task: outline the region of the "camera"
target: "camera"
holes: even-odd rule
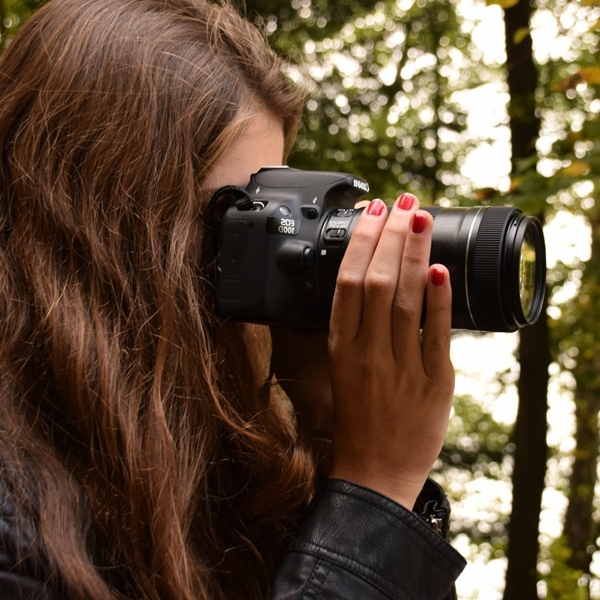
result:
[[[216,309],[220,316],[237,320],[319,330],[328,328],[337,274],[355,225],[362,210],[353,207],[369,190],[368,182],[360,177],[344,173],[307,171],[285,167],[266,167],[255,173],[246,189],[230,186],[219,189],[211,199],[212,204],[227,204],[217,223],[218,234],[216,268]],[[449,270],[452,287],[452,328],[484,331],[513,331],[537,321],[544,303],[546,272],[544,236],[540,222],[515,207],[485,207],[470,208],[425,207],[434,218],[430,263],[443,263]]]

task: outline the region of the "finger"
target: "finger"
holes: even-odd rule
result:
[[[394,300],[393,327],[394,345],[396,358],[408,352],[408,356],[418,356],[420,352],[420,327],[423,308],[423,300],[427,283],[433,219],[431,215],[424,211],[417,211],[412,216],[411,226],[406,241],[402,258],[399,283]]]
[[[426,297],[426,313],[422,339],[423,362],[426,373],[431,377],[435,377],[443,367],[450,364],[450,351],[452,308],[452,296],[449,272],[445,266],[437,264],[431,266],[429,270]]]
[[[389,344],[392,345],[392,307],[399,280],[402,257],[413,214],[418,208],[418,200],[412,194],[402,194],[392,208],[376,248],[365,278],[365,287],[363,317],[364,329],[369,335],[381,342],[387,339]],[[384,351],[392,351],[389,347]]]
[[[354,208],[357,209],[363,208],[367,208],[370,203],[370,201],[368,200],[362,200],[356,203],[355,202]]]
[[[372,201],[360,217],[355,227],[342,261],[337,277],[330,322],[330,334],[338,336],[343,340],[353,340],[357,335],[362,323],[364,279],[386,220],[386,208],[384,203],[378,199]]]

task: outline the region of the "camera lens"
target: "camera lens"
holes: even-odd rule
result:
[[[425,208],[434,218],[430,263],[443,263],[450,272],[453,298],[452,317],[452,328],[486,331],[512,331],[533,323],[538,319],[544,303],[546,269],[543,231],[538,219],[526,215],[513,207],[454,208]],[[335,285],[335,278],[354,225],[361,211],[334,211],[327,218],[319,239],[318,262],[319,291],[324,304],[331,306]],[[344,229],[344,236],[336,235]]]

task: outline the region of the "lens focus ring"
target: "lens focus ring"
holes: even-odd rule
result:
[[[478,328],[485,331],[511,331],[517,329],[517,324],[507,319],[503,298],[502,274],[506,268],[503,259],[503,248],[507,230],[513,220],[509,215],[516,212],[514,208],[507,207],[493,210],[485,209],[482,216],[472,251],[472,275],[467,272],[467,283],[469,290],[469,300],[474,320]]]

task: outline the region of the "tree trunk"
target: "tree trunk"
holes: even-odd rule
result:
[[[537,569],[539,518],[545,476],[547,455],[546,429],[548,370],[550,359],[548,320],[544,309],[537,323],[521,330],[519,352],[520,376],[518,388],[519,404],[514,433],[513,505],[508,531],[507,567],[504,600],[538,600],[537,587]],[[539,120],[536,113],[535,94],[537,83],[537,71],[533,61],[531,36],[515,37],[516,33],[528,28],[533,9],[527,0],[521,0],[514,6],[505,10],[505,23],[507,66],[507,80],[510,97],[509,108],[513,173],[519,161],[536,153],[535,145],[539,134]],[[522,39],[516,44],[515,39]]]
[[[519,405],[513,440],[515,444],[514,469],[512,478],[513,490],[512,512],[508,529],[509,544],[507,554],[508,562],[504,595],[504,600],[537,600],[537,570],[539,518],[545,476],[547,455],[546,426],[548,370],[550,356],[548,323],[544,312],[536,324],[521,331],[519,352],[520,374],[518,389],[519,395]]]
[[[598,274],[600,266],[600,218],[596,209],[596,217],[591,219],[593,240],[590,260],[586,262],[580,292],[575,300],[579,317],[574,327],[573,345],[578,348],[577,363],[572,371],[576,382],[575,398],[576,412],[575,456],[570,477],[569,501],[565,517],[563,532],[572,553],[568,563],[570,567],[589,575],[592,554],[595,549],[595,542],[598,532],[598,527],[593,518],[594,489],[597,481],[597,464],[599,453],[599,443],[598,414],[600,410],[600,349],[596,336],[589,333],[597,331],[597,320],[600,303],[599,295],[600,281]]]
[[[586,390],[581,377],[577,378],[576,415],[577,424],[575,457],[569,481],[570,485],[568,508],[566,512],[563,532],[572,551],[568,566],[589,575],[592,553],[588,550],[595,545],[595,524],[592,517],[594,508],[593,504],[598,454],[598,412],[600,408],[600,390]]]

